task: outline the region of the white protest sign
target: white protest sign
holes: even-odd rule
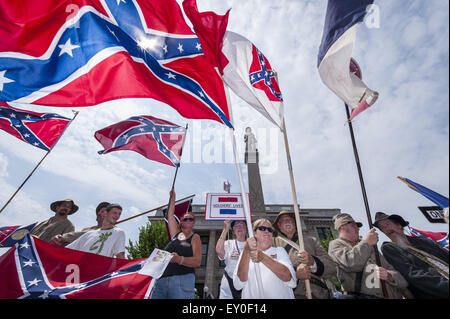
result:
[[[243,203],[241,194],[217,193],[208,193],[207,195],[205,211],[205,220],[246,220],[245,216]],[[247,193],[247,200],[250,206],[249,196]]]

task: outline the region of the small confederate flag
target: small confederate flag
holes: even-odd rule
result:
[[[95,138],[102,144],[105,149],[99,152],[99,154],[105,154],[113,151],[124,150],[131,150],[139,153],[149,159],[173,166],[179,166],[181,157],[182,147],[184,137],[186,129],[167,121],[149,116],[135,116],[128,119],[109,126],[100,130],[95,133]]]
[[[0,257],[0,299],[112,299],[137,299],[148,298],[153,287],[155,280],[161,276],[172,257],[170,253],[155,249],[148,259],[131,260],[111,258],[89,253],[69,249],[47,243],[27,234],[21,242]]]
[[[413,237],[428,237],[432,239],[441,246],[447,249],[448,251],[449,247],[449,238],[448,233],[442,232],[438,232],[422,231],[408,226],[410,235]]]
[[[190,197],[185,200],[175,203],[175,210],[174,215],[175,219],[179,225],[181,219],[186,212],[190,211],[191,204],[194,197]],[[169,228],[168,226],[167,213],[167,208],[166,206],[163,210],[164,219],[166,226],[167,232],[169,239],[171,241]]]
[[[39,113],[23,110],[9,106],[6,102],[0,102],[0,129],[22,140],[23,141],[47,151],[51,149],[65,129],[71,119],[52,113]]]

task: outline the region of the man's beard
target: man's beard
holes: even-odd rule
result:
[[[394,233],[390,235],[391,240],[396,243],[396,244],[402,248],[407,249],[409,245],[409,244],[406,238],[400,234],[396,233]]]

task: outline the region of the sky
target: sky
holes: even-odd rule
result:
[[[430,224],[416,207],[435,205],[399,181],[396,176],[407,177],[447,197],[449,188],[449,2],[438,0],[416,0],[398,1],[378,0],[358,29],[353,56],[361,67],[365,83],[381,95],[373,106],[356,117],[353,123],[372,219],[377,211],[401,215],[414,227],[422,230],[448,232],[448,224]],[[103,148],[94,138],[95,131],[132,116],[151,115],[182,125],[190,125],[175,188],[178,199],[195,193],[194,204],[205,204],[207,192],[223,192],[223,181],[231,181],[231,192],[241,192],[234,162],[229,129],[214,121],[185,119],[166,104],[149,99],[124,99],[84,108],[73,108],[80,113],[35,173],[0,215],[0,226],[25,225],[50,218],[55,214],[48,207],[55,201],[71,197],[80,208],[70,219],[78,230],[95,224],[95,208],[100,201],[120,203],[123,208],[122,219],[167,203],[175,169],[149,160],[134,152],[124,151],[101,155],[96,153]],[[199,10],[223,14],[231,7],[228,30],[238,33],[252,41],[264,54],[277,72],[284,101],[285,116],[298,199],[301,208],[338,208],[365,224],[359,233],[363,235],[369,230],[346,118],[344,103],[321,82],[317,68],[317,55],[321,39],[327,1],[321,0],[197,0]],[[258,141],[265,204],[293,204],[282,134],[279,129],[232,93],[230,94],[238,150],[247,189],[246,169],[243,163],[245,127],[251,127]],[[6,202],[46,153],[0,130],[0,207]],[[143,216],[120,224],[128,240],[137,241],[140,227],[147,223],[147,216]],[[29,110],[56,113],[73,118],[72,108],[27,106]],[[1,247],[0,254],[7,250]]]

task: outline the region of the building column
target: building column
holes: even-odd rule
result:
[[[208,249],[207,254],[207,258],[205,274],[205,286],[209,287],[209,292],[213,294],[214,295],[216,291],[217,287],[217,284],[215,280],[215,274],[216,252],[215,250],[216,246],[216,231],[214,230],[210,230],[209,237]]]

